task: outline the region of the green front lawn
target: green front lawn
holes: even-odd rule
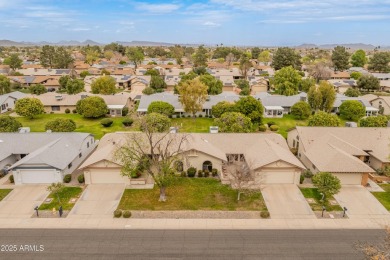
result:
[[[372,193],[376,198],[386,209],[390,211],[390,184],[379,184],[385,192],[372,192]]]
[[[287,138],[287,135],[288,131],[296,126],[306,126],[307,124],[307,120],[297,120],[291,115],[284,115],[283,118],[265,118],[263,119],[263,123],[265,124],[269,122],[275,122],[275,124],[279,126],[279,130],[276,132],[282,135],[283,137]]]
[[[322,196],[318,191],[316,188],[300,188],[300,189],[302,193],[305,198],[311,198],[315,200],[315,203],[309,203],[313,211],[322,211],[322,209],[323,203],[319,200],[321,200]],[[333,211],[342,211],[342,208],[338,205],[331,205],[328,201],[325,205],[326,209],[328,212]],[[334,198],[332,197],[328,199],[330,200],[334,200]]]
[[[78,187],[64,187],[62,191],[59,193],[59,197],[61,202],[60,204],[57,197],[58,196],[53,194],[49,194],[48,198],[53,198],[52,202],[48,204],[44,203],[40,205],[39,210],[52,210],[54,207],[57,211],[62,204],[63,210],[70,210],[74,207],[74,203],[69,203],[70,199],[74,198],[78,198],[81,194],[82,192],[82,188]]]
[[[180,132],[185,132],[204,133],[208,133],[209,131],[209,127],[214,125],[213,123],[214,119],[210,118],[206,118],[202,117],[204,118],[194,118],[196,119],[190,118],[172,118],[172,126],[176,126],[178,127]]]
[[[166,189],[167,202],[158,202],[159,194],[159,190],[156,186],[151,190],[142,190],[126,189],[121,199],[118,209],[127,210],[223,210],[236,211],[234,210],[263,211],[267,209],[260,191],[258,192],[246,195],[241,195],[241,200],[237,202],[237,191],[232,189],[229,185],[221,185],[220,181],[212,178],[197,178],[177,177],[176,183]]]
[[[22,123],[23,127],[30,127],[32,132],[44,132],[46,123],[57,118],[61,118],[72,119],[76,124],[76,132],[85,132],[89,133],[94,134],[96,139],[100,139],[106,133],[114,132],[119,131],[128,131],[136,128],[133,126],[126,129],[122,124],[124,117],[110,118],[113,120],[113,124],[109,127],[104,127],[99,123],[103,118],[95,119],[88,119],[78,114],[43,114],[38,116],[33,119],[29,119],[24,117],[17,117],[17,120]]]
[[[4,199],[12,190],[13,189],[0,189],[0,201]]]

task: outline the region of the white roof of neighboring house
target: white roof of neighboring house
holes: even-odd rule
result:
[[[27,95],[21,92],[17,91],[9,93],[2,95],[0,95],[0,104],[2,104],[10,97],[16,100],[26,97]]]

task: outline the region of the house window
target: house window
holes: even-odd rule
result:
[[[204,171],[207,170],[210,172],[212,171],[212,163],[209,161],[205,161],[202,166],[202,168]]]
[[[79,158],[83,157],[82,156],[82,153],[79,153]]]
[[[60,111],[60,106],[51,106],[51,110],[54,111]]]
[[[6,108],[4,103],[1,107],[2,110],[5,110]]]
[[[72,167],[72,163],[71,163],[68,165],[68,169],[70,169]]]

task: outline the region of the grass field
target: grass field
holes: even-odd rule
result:
[[[176,183],[166,189],[167,202],[158,202],[159,194],[158,186],[151,190],[126,189],[119,204],[118,209],[127,210],[226,210],[233,211],[237,210],[264,211],[266,207],[260,191],[249,195],[242,194],[240,201],[237,201],[237,191],[226,185],[222,185],[219,180],[211,178],[197,178],[177,177]]]
[[[62,204],[63,210],[70,210],[74,207],[74,203],[69,203],[70,199],[73,198],[78,198],[82,192],[82,188],[78,187],[64,187],[62,191],[59,193],[59,197],[61,202],[60,204],[57,197],[57,195],[53,194],[49,194],[48,198],[53,198],[53,199],[50,204],[43,203],[39,208],[39,210],[52,210],[54,207],[57,211]]]
[[[305,198],[311,198],[315,200],[315,203],[309,203],[313,211],[322,211],[322,205],[323,205],[321,201],[322,196],[318,191],[316,188],[300,188],[301,191]],[[342,211],[342,208],[338,205],[331,205],[328,201],[325,205],[327,211]],[[334,198],[332,197],[328,199],[330,200],[334,200]]]
[[[12,190],[13,189],[0,189],[0,201],[4,199]]]
[[[372,193],[377,199],[386,209],[390,211],[390,184],[380,184],[380,186],[386,191],[384,192],[372,192]]]

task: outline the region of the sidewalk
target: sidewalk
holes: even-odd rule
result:
[[[35,218],[27,219],[1,219],[0,224],[0,228],[41,229],[183,229],[199,230],[210,229],[225,229],[229,230],[240,229],[289,229],[293,230],[300,229],[383,229],[390,224],[390,219],[130,219],[101,219],[97,218],[79,219],[55,219],[47,218],[43,219]]]

